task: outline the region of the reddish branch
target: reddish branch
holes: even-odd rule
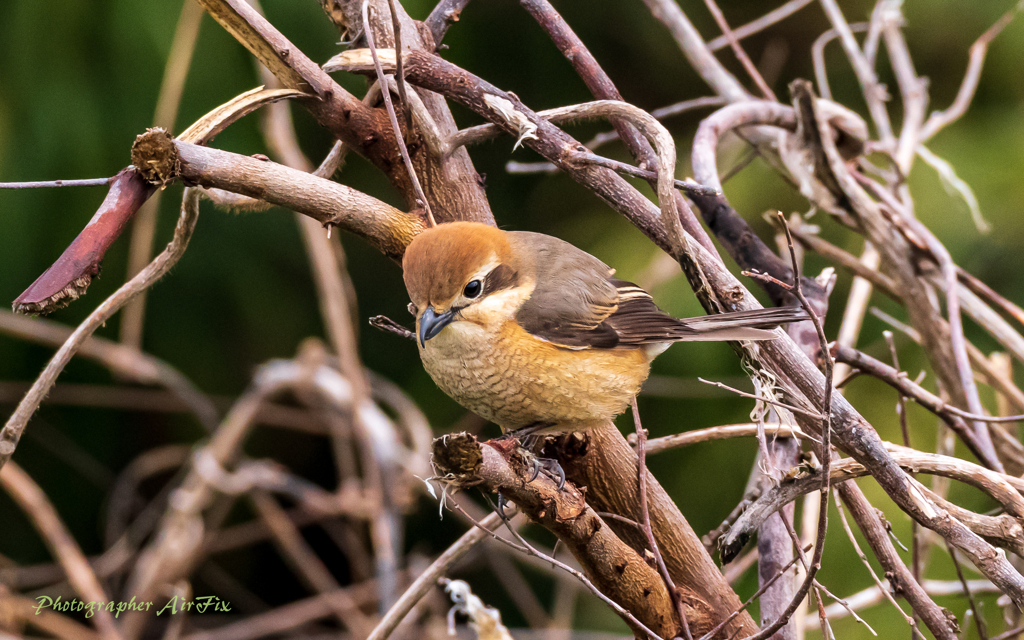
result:
[[[156,187],[141,178],[134,168],[129,167],[121,171],[111,179],[108,194],[91,220],[55,263],[24,291],[13,303],[14,311],[22,313],[48,313],[67,305],[85,293],[93,277],[99,274],[101,261],[107,250],[139,208],[154,191]]]

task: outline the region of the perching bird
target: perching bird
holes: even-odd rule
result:
[[[456,222],[437,226],[420,233],[409,245],[403,257],[404,278],[416,320],[417,343],[425,369],[441,389],[466,408],[500,426],[506,432],[533,425],[571,425],[612,418],[623,412],[648,376],[651,361],[675,341],[767,340],[778,336],[771,330],[783,323],[808,319],[799,308],[784,307],[677,320],[657,308],[650,295],[635,284],[614,278],[614,270],[590,254],[562,240],[539,233],[503,231],[480,223]]]

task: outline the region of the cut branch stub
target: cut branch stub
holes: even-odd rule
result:
[[[483,481],[477,476],[483,459],[479,443],[475,437],[464,432],[461,433],[448,435],[435,439],[432,448],[432,462],[443,475],[449,476],[455,485],[463,488],[474,486]]]
[[[134,168],[128,166],[111,179],[108,194],[89,223],[63,253],[60,258],[14,301],[13,308],[15,312],[27,314],[46,314],[66,306],[84,294],[92,279],[99,274],[101,261],[108,248],[123,230],[126,224],[155,190]]]
[[[133,164],[141,176],[153,185],[163,188],[172,183],[180,175],[181,163],[180,157],[172,142],[173,138],[165,129],[158,127],[147,129],[146,133],[138,135],[132,146],[131,156]]]

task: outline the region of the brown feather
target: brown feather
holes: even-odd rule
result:
[[[515,254],[524,256],[523,268],[536,283],[533,292],[517,313],[516,319],[529,333],[559,344],[565,344],[552,337],[590,332],[594,346],[611,347],[617,339],[608,331],[599,328],[603,321],[618,310],[620,296],[615,286],[609,279],[614,270],[595,257],[562,240],[547,235],[529,232],[510,232],[507,236]]]
[[[477,223],[453,222],[428,229],[417,235],[407,248],[403,258],[403,277],[412,302],[421,309],[431,304],[444,308],[462,291],[471,276],[492,259],[508,265],[514,275],[516,271],[511,249],[505,232],[494,227]]]
[[[519,284],[519,273],[507,264],[500,264],[485,276],[483,290],[485,294],[489,294],[506,289],[513,288]]]
[[[686,341],[762,340],[776,337],[772,330],[780,324],[808,319],[803,310],[789,307],[727,313],[698,318],[678,319],[664,313],[653,301],[652,297],[640,287],[627,281],[605,277],[603,281],[615,290],[615,300],[606,298],[598,303],[591,302],[583,308],[565,308],[575,302],[564,291],[555,309],[543,308],[537,303],[536,292],[518,314],[517,319],[530,333],[541,339],[572,349],[596,348],[601,349],[633,347],[669,342]],[[546,275],[538,276],[538,290],[545,288]],[[591,282],[585,284],[585,291],[603,290]],[[567,320],[572,318],[591,319],[590,323]],[[524,317],[523,310],[529,310],[530,314]]]

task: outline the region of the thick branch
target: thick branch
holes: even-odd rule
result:
[[[566,435],[545,449],[544,456],[555,452],[569,478],[579,486],[587,486],[587,503],[600,511],[634,516],[638,510],[637,456],[617,429],[610,423],[587,426],[583,432]],[[654,533],[670,573],[678,586],[699,594],[713,610],[716,624],[740,607],[740,600],[732,590],[673,500],[652,474],[647,477],[648,501]],[[637,528],[611,520],[607,524],[635,549],[644,549],[646,545],[642,532]],[[748,612],[743,612],[728,624],[721,633],[723,638],[742,629],[749,632],[757,627]],[[688,612],[688,618],[696,637],[702,633]]]
[[[319,123],[385,173],[411,206],[415,203],[414,189],[400,157],[396,140],[384,110],[371,108],[345,90],[243,0],[202,0],[202,4],[219,23],[266,65],[285,86],[314,93],[319,99],[303,101],[304,105]],[[493,224],[493,218],[480,179],[464,149],[443,160],[432,156],[425,147],[412,145],[416,133],[408,130],[403,132],[410,144],[415,168],[424,186],[430,206],[440,220],[472,220]],[[457,129],[443,98],[435,95],[420,95],[442,135],[450,135]],[[433,51],[433,43],[423,43],[416,22],[411,20],[401,7],[396,6],[403,28],[403,47]],[[390,13],[386,0],[380,6],[374,5],[379,24],[371,25],[382,46],[393,46]]]
[[[531,466],[523,457],[516,439],[500,439],[480,445],[474,437],[466,434],[456,434],[435,440],[433,459],[440,473],[457,486],[478,486],[488,492],[499,492],[512,501],[533,520],[553,532],[569,549],[597,588],[661,637],[670,638],[678,635],[680,629],[671,598],[660,576],[633,548],[623,542],[584,500],[582,493],[569,483],[559,490],[556,483],[541,475],[530,482]],[[689,623],[709,629],[713,624],[708,607],[692,596],[687,599]],[[635,620],[623,619],[639,633]]]
[[[188,183],[234,192],[286,207],[315,219],[325,226],[336,226],[360,236],[387,256],[399,260],[406,246],[426,225],[420,216],[406,213],[347,186],[269,161],[178,141],[163,136],[159,145],[147,145],[146,156],[141,155],[135,162],[144,163],[174,153],[178,159],[175,177]]]

